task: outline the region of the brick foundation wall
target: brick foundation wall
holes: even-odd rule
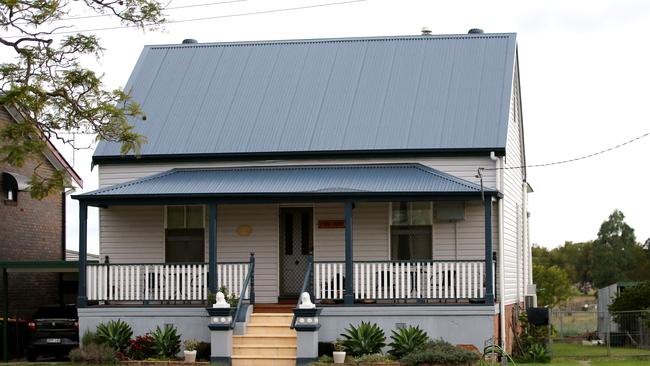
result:
[[[17,260],[21,261],[30,260],[61,260],[62,232],[62,199],[61,194],[54,194],[42,200],[31,199],[29,192],[19,192],[15,203],[6,201],[6,193],[1,188],[2,194],[0,201],[0,261]],[[29,319],[40,305],[53,304],[59,302],[59,275],[50,273],[9,273],[9,292],[10,314]],[[0,171],[10,171],[30,177],[38,164],[43,163],[37,172],[42,175],[51,174],[54,168],[50,163],[43,159],[43,161],[29,160],[20,168],[12,167],[5,163],[0,162]],[[11,117],[4,108],[0,106],[0,130],[11,122]],[[4,301],[3,297],[0,291],[0,300]],[[2,187],[2,181],[0,176],[0,187]]]
[[[505,305],[505,321],[506,325],[505,338],[506,351],[510,354],[512,353],[515,335],[515,332],[520,333],[522,329],[520,328],[516,313],[516,304]],[[494,330],[495,339],[499,339],[500,335],[499,329],[500,325],[500,317],[503,314],[498,314],[500,315],[495,317]],[[522,302],[519,306],[520,312],[524,310],[524,305]]]

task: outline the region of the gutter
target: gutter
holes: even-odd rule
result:
[[[499,284],[499,294],[498,298],[500,315],[499,336],[500,340],[499,341],[501,347],[505,350],[506,328],[506,322],[504,280],[504,267],[503,263],[504,255],[504,238],[503,231],[504,227],[503,222],[503,203],[502,199],[497,200],[498,210],[498,262]],[[495,162],[497,171],[496,178],[496,187],[497,191],[503,193],[503,165],[503,157],[497,157],[495,152],[490,152],[490,159]]]

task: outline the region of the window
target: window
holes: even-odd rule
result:
[[[204,215],[203,206],[166,206],[165,252],[165,262],[204,262],[205,258],[204,241]]]
[[[396,260],[428,260],[432,259],[432,211],[430,202],[394,202],[391,206],[391,259]]]

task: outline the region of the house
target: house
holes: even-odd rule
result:
[[[208,318],[203,306],[208,295],[223,286],[251,302],[253,315],[234,319],[252,322],[234,330],[232,353],[227,361],[259,359],[260,334],[292,336],[287,317],[284,325],[264,328],[273,318],[263,318],[269,311],[291,311],[302,292],[309,292],[321,313],[317,318],[298,318],[319,323],[317,342],[332,342],[351,322],[372,321],[389,331],[405,324],[420,324],[431,336],[480,348],[496,339],[510,346],[515,316],[532,286],[530,246],[528,236],[526,173],[516,39],[516,34],[488,34],[475,31],[469,34],[218,43],[198,43],[189,39],[180,44],[145,46],[125,88],[146,112],[146,119],[133,121],[137,131],[148,138],[139,155],[121,155],[118,144],[101,142],[92,157],[99,172],[99,190],[75,196],[80,202],[80,249],[85,252],[87,206],[100,207],[100,259],[108,258],[108,264],[81,266],[79,312],[82,329],[91,329],[109,316],[130,321],[137,334],[163,323],[175,323],[184,336],[209,340]],[[290,348],[279,358],[300,359]],[[279,337],[272,338],[267,345],[279,345]]]
[[[0,200],[0,262],[15,261],[40,261],[63,260],[65,255],[65,198],[66,192],[62,191],[40,200],[31,198],[29,190],[29,179],[38,165],[38,174],[48,176],[57,169],[65,171],[71,183],[81,187],[84,182],[56,148],[48,142],[48,148],[41,158],[27,159],[23,167],[17,168],[0,161],[0,185],[2,189]],[[57,303],[62,299],[60,277],[53,273],[12,273],[9,288],[9,315],[25,318],[31,317],[40,305]],[[0,130],[10,124],[22,119],[21,113],[10,106],[0,106]],[[4,305],[4,295],[0,294],[1,299]],[[40,296],[34,296],[35,290]]]

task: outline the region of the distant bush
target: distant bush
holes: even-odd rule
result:
[[[420,347],[404,356],[400,361],[413,366],[423,364],[461,365],[471,363],[478,361],[479,357],[477,354],[463,349],[458,348],[447,342],[441,339],[437,339],[426,343]]]
[[[70,361],[74,363],[99,364],[108,364],[117,362],[115,349],[106,345],[90,343],[82,348],[73,349],[69,354]]]

